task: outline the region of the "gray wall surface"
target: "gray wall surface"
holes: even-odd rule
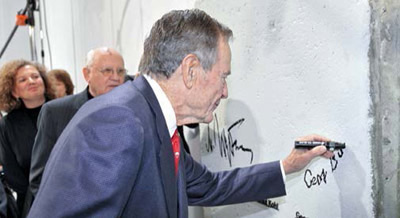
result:
[[[232,74],[228,83],[230,99],[223,101],[216,113],[217,119],[208,126],[202,124],[201,139],[202,162],[214,170],[221,170],[284,158],[289,152],[296,137],[311,133],[318,133],[339,141],[346,141],[348,147],[333,161],[337,166],[333,171],[332,160],[318,159],[302,171],[287,178],[288,196],[268,201],[269,207],[258,203],[252,203],[204,209],[207,217],[400,217],[399,193],[400,95],[399,57],[400,2],[396,0],[310,0],[306,1],[250,0],[89,0],[82,1],[65,0],[40,0],[42,7],[42,19],[43,23],[45,62],[47,68],[64,68],[72,75],[77,93],[87,87],[81,72],[87,50],[99,46],[116,47],[123,55],[130,74],[136,73],[143,46],[143,42],[152,24],[165,13],[173,9],[200,8],[234,30],[234,39],[231,44],[232,54]],[[213,142],[214,150],[209,152],[210,143],[207,139],[207,127],[211,128],[211,133],[222,137],[222,130],[228,136],[227,127],[244,118],[231,132],[230,136],[243,146],[252,149],[254,156],[250,164],[249,153],[233,150],[234,156],[221,157],[219,143]],[[13,27],[16,12],[25,7],[26,0],[1,0],[0,5],[0,46],[3,46]],[[0,63],[17,58],[31,59],[28,26],[19,27]],[[327,180],[308,189],[303,179],[311,172],[315,175],[320,174],[323,169]],[[273,209],[278,204],[279,210]],[[40,47],[40,41],[35,44]]]
[[[370,106],[369,58],[370,30],[370,6],[368,1],[351,1],[347,0],[327,1],[234,1],[229,4],[225,1],[210,0],[196,3],[196,7],[203,9],[222,22],[231,27],[234,33],[234,39],[231,44],[232,52],[232,74],[228,80],[229,97],[217,111],[217,119],[208,126],[213,130],[210,135],[205,127],[201,132],[203,141],[215,149],[211,152],[203,148],[202,162],[211,169],[217,171],[285,158],[293,147],[294,140],[299,136],[315,133],[329,137],[333,140],[346,142],[348,148],[337,152],[334,160],[320,158],[312,162],[303,170],[286,178],[287,196],[275,199],[268,199],[267,206],[256,203],[251,203],[206,209],[205,217],[294,217],[298,216],[335,218],[340,217],[373,217],[371,149],[370,132],[372,120],[369,114]],[[249,151],[253,151],[253,161]]]
[[[371,40],[369,58],[370,56],[370,70],[371,92],[372,105],[371,106],[371,115],[374,119],[374,123],[371,129],[371,146],[374,180],[373,194],[374,204],[374,208],[376,217],[400,217],[399,192],[399,158],[400,130],[399,126],[400,120],[400,71],[399,73],[400,65],[400,1],[393,1],[377,0],[370,2],[372,10],[371,17]]]

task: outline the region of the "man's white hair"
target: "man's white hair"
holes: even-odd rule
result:
[[[86,67],[90,67],[93,63],[95,56],[96,53],[103,53],[107,52],[108,53],[111,55],[114,50],[110,48],[106,47],[101,47],[93,49],[92,49],[87,53],[86,60]]]

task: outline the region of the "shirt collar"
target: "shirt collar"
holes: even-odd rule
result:
[[[158,83],[148,75],[144,74],[143,75],[144,77],[148,82],[152,89],[155,94],[161,108],[170,136],[171,137],[172,137],[177,127],[176,122],[176,117],[172,105],[167,96]]]
[[[89,90],[89,86],[87,86],[86,89],[86,91],[88,99],[89,100],[93,98],[94,98],[91,94]]]

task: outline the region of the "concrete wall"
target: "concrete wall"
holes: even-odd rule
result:
[[[334,140],[346,142],[347,147],[342,153],[336,152],[336,160],[319,159],[313,162],[302,171],[287,178],[286,186],[288,193],[287,197],[270,200],[279,206],[278,210],[256,203],[252,203],[207,209],[206,213],[207,217],[296,217],[296,215],[308,217],[373,217],[371,155],[370,128],[373,120],[369,117],[370,103],[369,76],[370,10],[369,1],[350,1],[346,0],[334,1],[234,1],[229,4],[225,1],[199,1],[195,6],[203,9],[233,29],[235,39],[232,43],[232,74],[228,80],[229,98],[217,113],[219,129],[216,128],[216,122],[211,124],[212,134],[202,130],[204,143],[209,139],[214,147],[213,152],[208,152],[204,149],[202,161],[213,170],[221,170],[285,158],[289,153],[296,137],[312,133],[318,133],[329,137]],[[241,149],[240,146],[252,150],[254,158],[251,163],[251,154]],[[309,181],[314,177],[323,179],[311,186]],[[241,125],[231,126],[240,120]]]
[[[298,211],[300,215],[311,217],[399,217],[398,159],[399,135],[399,88],[400,80],[398,71],[399,43],[399,2],[394,0],[283,1],[242,0],[238,1],[220,0],[168,0],[92,0],[80,1],[42,0],[43,14],[43,30],[48,31],[44,39],[45,63],[48,68],[63,68],[69,71],[76,85],[76,92],[83,90],[86,85],[81,73],[86,52],[93,47],[105,45],[118,48],[125,58],[130,75],[136,72],[142,49],[143,41],[155,20],[169,10],[197,7],[204,10],[233,29],[235,38],[232,44],[232,75],[229,81],[230,100],[225,101],[217,111],[219,130],[215,131],[216,123],[211,123],[211,133],[219,133],[240,118],[246,119],[232,130],[231,136],[254,153],[253,163],[282,159],[290,150],[295,136],[316,132],[347,143],[348,147],[341,156],[337,155],[337,167],[333,173],[330,160],[316,160],[307,169],[315,174],[327,170],[327,183],[306,189],[303,179],[305,171],[289,177],[287,183],[289,192],[287,197],[273,200],[279,204],[280,211],[255,203],[206,209],[206,217],[295,217]],[[234,150],[230,166],[228,157],[221,157],[218,143],[213,142],[214,152],[207,151],[211,145],[207,140],[207,126],[203,126],[203,163],[209,165],[212,170],[229,169],[233,167],[250,165],[249,153]],[[25,6],[26,0],[2,0],[0,4],[0,46],[3,46],[13,27],[16,12]],[[17,58],[30,59],[28,27],[19,27],[0,63]]]
[[[374,181],[374,190],[373,194],[374,202],[374,206],[376,217],[400,217],[399,192],[399,180],[400,176],[399,171],[399,158],[400,130],[399,126],[400,116],[400,73],[399,75],[400,64],[399,60],[400,54],[400,21],[399,17],[400,11],[400,2],[396,1],[376,0],[378,1],[370,1],[372,10],[371,17],[371,26],[370,63],[371,96],[372,102],[371,111],[371,115],[374,119],[374,124],[371,130],[371,138]]]

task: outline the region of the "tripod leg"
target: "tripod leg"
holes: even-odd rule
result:
[[[10,42],[16,31],[18,27],[18,25],[15,25],[15,26],[7,40],[2,50],[1,49],[0,58],[1,58],[5,51],[8,46],[8,45]]]

